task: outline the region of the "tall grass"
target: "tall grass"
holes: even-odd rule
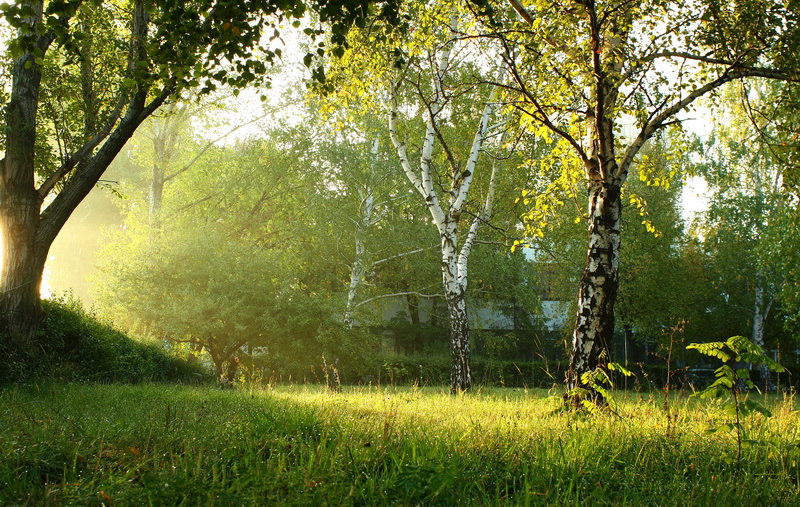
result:
[[[677,417],[668,437],[661,399],[618,396],[621,417],[560,412],[558,401],[543,391],[486,389],[455,397],[438,388],[348,388],[333,396],[322,387],[302,386],[224,391],[212,388],[148,384],[136,386],[48,384],[35,389],[8,388],[0,394],[0,504],[245,505],[374,505],[555,504],[750,505],[798,503],[799,459],[798,411],[793,398],[767,400],[776,417],[747,421],[757,443],[746,448],[741,472],[730,462],[736,447],[730,434],[706,434],[704,430],[725,416],[718,407],[679,397],[672,401]]]

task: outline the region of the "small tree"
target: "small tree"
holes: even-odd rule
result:
[[[729,400],[723,406],[725,413],[733,420],[710,429],[709,432],[734,432],[737,444],[737,454],[736,459],[737,467],[741,468],[742,443],[753,443],[752,439],[748,441],[744,420],[749,415],[759,413],[766,417],[773,416],[770,411],[758,403],[743,396],[742,386],[752,389],[757,388],[751,380],[748,369],[738,367],[743,363],[747,363],[765,366],[769,371],[780,372],[786,371],[781,365],[766,356],[762,348],[743,336],[734,336],[724,342],[696,343],[691,344],[686,348],[696,350],[702,354],[720,359],[723,363],[715,372],[716,380],[706,388],[693,395],[702,398],[718,398],[729,395]]]

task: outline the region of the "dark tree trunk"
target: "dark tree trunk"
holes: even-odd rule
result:
[[[586,267],[580,283],[577,318],[573,336],[572,351],[567,381],[570,388],[586,387],[581,380],[582,375],[593,370],[607,362],[609,347],[614,330],[615,321],[614,306],[617,295],[620,235],[621,199],[619,184],[609,184],[596,180],[589,185],[589,244]]]
[[[2,163],[0,179],[0,224],[3,242],[3,265],[0,274],[0,313],[2,317],[0,330],[14,347],[24,346],[35,333],[40,317],[39,289],[48,245],[43,248],[37,238],[40,207],[42,200],[34,185],[34,150],[36,138],[36,119],[42,74],[40,66],[35,64],[32,53],[25,53],[14,61],[11,93],[6,112],[6,130],[5,157]],[[42,8],[42,2],[30,2],[34,14],[26,21],[31,28],[40,22]],[[34,44],[43,51],[49,46],[51,40],[41,37]]]
[[[412,325],[417,326],[420,324],[419,300],[419,296],[410,293],[406,295],[406,301]],[[410,285],[406,283],[406,290],[410,291],[411,289]]]
[[[0,299],[0,312],[2,316],[2,327],[11,345],[16,348],[24,347],[34,335],[37,329],[41,315],[40,302],[40,289],[43,271],[49,245],[44,245],[37,240],[38,208],[38,194],[31,196],[30,193],[10,191],[4,187],[0,217],[3,242],[2,269],[0,288],[2,295]]]
[[[164,163],[162,158],[163,154],[163,142],[154,142],[155,148],[156,160],[153,165],[152,178],[150,188],[150,207],[149,212],[151,217],[151,221],[155,222],[155,218],[161,207],[163,194],[163,190],[165,183],[165,170]],[[154,226],[158,224],[153,223]]]

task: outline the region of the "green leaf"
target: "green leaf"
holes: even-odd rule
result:
[[[628,377],[633,376],[633,373],[620,364],[618,363],[612,362],[607,365],[608,369],[612,371],[616,371]]]
[[[773,416],[772,412],[765,407],[758,403],[752,400],[746,400],[743,404],[749,412],[757,412],[761,414],[765,417],[769,418]]]

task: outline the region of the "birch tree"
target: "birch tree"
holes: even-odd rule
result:
[[[776,55],[788,55],[797,29],[797,12],[781,4],[747,4],[725,5],[661,0],[654,2],[597,2],[593,0],[576,0],[565,3],[547,1],[512,2],[515,12],[499,2],[476,2],[479,19],[485,20],[485,35],[495,41],[508,68],[520,109],[534,134],[557,139],[569,173],[562,176],[569,181],[582,180],[587,193],[588,254],[580,285],[567,383],[569,387],[583,387],[582,376],[604,362],[615,325],[614,310],[619,282],[621,195],[632,164],[647,141],[663,130],[681,121],[681,116],[696,100],[729,82],[754,77],[790,80],[796,67],[781,69],[768,66],[784,62]],[[630,133],[622,136],[625,124],[633,124]]]
[[[425,118],[425,131],[418,164],[413,164],[408,154],[407,146],[399,131],[400,107],[397,88],[404,85],[420,87],[417,76],[403,76],[392,84],[389,102],[389,134],[406,177],[425,203],[441,239],[442,275],[443,286],[450,321],[451,391],[456,392],[472,387],[472,375],[470,365],[470,341],[466,299],[468,276],[468,260],[481,223],[490,219],[497,165],[493,165],[482,210],[471,221],[459,244],[459,234],[468,197],[475,173],[480,170],[479,158],[488,143],[498,99],[494,87],[485,102],[473,140],[464,162],[460,163],[441,134],[441,127],[450,95],[451,54],[454,48],[458,18],[453,16],[442,46],[436,51],[431,51],[425,56],[432,65],[426,69],[431,82],[432,94],[429,99],[424,93],[417,96]],[[438,142],[446,156],[449,185],[442,191],[437,191],[438,178],[434,166],[434,151]]]
[[[740,328],[734,332],[749,335],[752,342],[765,348],[765,327],[784,283],[784,277],[769,260],[770,240],[775,236],[772,231],[781,220],[786,204],[782,190],[783,184],[782,164],[767,142],[776,135],[770,122],[754,115],[748,118],[747,111],[756,111],[764,100],[771,96],[764,87],[754,86],[738,91],[729,90],[716,110],[715,129],[706,145],[704,174],[711,191],[710,205],[703,217],[703,228],[707,249],[714,259],[717,289],[722,296],[723,305],[733,308],[733,315],[747,316],[733,319],[740,327],[749,326],[749,334]],[[761,368],[762,385],[769,388],[769,369]]]
[[[463,15],[463,5],[455,2],[440,2],[426,5],[406,4],[399,14],[406,24],[404,32],[398,32],[378,23],[370,25],[370,30],[353,32],[350,41],[351,48],[330,75],[328,90],[335,90],[335,99],[346,104],[358,102],[366,109],[384,110],[388,118],[389,138],[397,153],[400,169],[426,207],[440,240],[442,280],[451,328],[451,388],[454,392],[470,388],[472,381],[469,363],[469,329],[466,310],[467,263],[480,225],[487,220],[491,212],[493,172],[484,168],[481,153],[498,146],[499,131],[492,128],[499,99],[492,87],[482,87],[476,76],[493,67],[498,75],[496,61],[465,35],[469,26],[457,27],[458,18]],[[474,185],[476,170],[484,181],[483,194],[478,205],[469,193]],[[410,136],[417,128],[422,130],[421,140]],[[471,145],[460,148],[459,143],[471,138]],[[411,161],[418,149],[419,162]],[[465,139],[464,130],[471,132]]]

